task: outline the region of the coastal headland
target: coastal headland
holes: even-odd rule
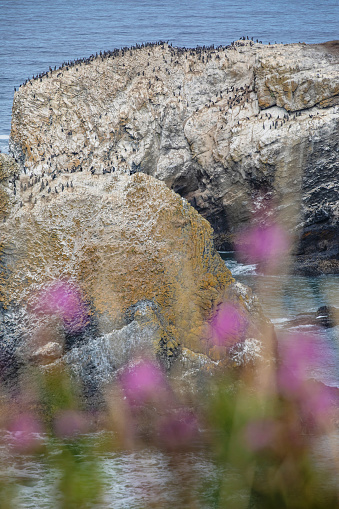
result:
[[[20,167],[20,182],[16,184],[16,191],[23,205],[30,203],[37,192],[47,195],[41,187],[42,174],[48,182],[57,175],[84,172],[96,174],[143,172],[165,182],[167,186],[186,198],[213,226],[215,246],[221,250],[233,249],[235,232],[256,213],[271,203],[279,213],[279,218],[295,236],[297,243],[294,271],[307,274],[338,273],[338,217],[339,189],[336,183],[339,157],[339,54],[337,41],[315,45],[302,44],[264,45],[240,39],[228,46],[218,47],[176,48],[162,42],[100,53],[89,58],[66,63],[58,69],[51,69],[42,75],[29,80],[17,90],[14,97],[10,147]],[[53,193],[63,192],[51,182],[47,187]]]

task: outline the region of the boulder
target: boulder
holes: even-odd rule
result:
[[[237,338],[240,343],[255,337],[260,342],[268,323],[262,315],[257,301],[250,291],[235,281],[213,246],[212,228],[188,202],[155,178],[141,173],[131,175],[110,173],[98,175],[87,172],[62,172],[52,176],[21,175],[16,182],[17,194],[11,196],[11,206],[1,227],[2,240],[0,294],[1,345],[0,350],[4,365],[31,362],[46,366],[58,362],[67,362],[74,372],[96,387],[108,380],[135,355],[155,357],[168,368],[185,353],[185,359],[191,353],[209,361],[209,365],[224,367],[232,363],[227,346],[215,344],[211,337],[211,319],[225,300],[236,307],[245,325]]]

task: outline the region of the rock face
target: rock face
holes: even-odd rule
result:
[[[11,157],[4,154],[0,154],[0,221],[3,221],[11,207],[11,203],[16,195],[16,177],[19,173],[19,167]]]
[[[168,367],[185,352],[185,358],[201,355],[208,365],[226,364],[230,362],[228,349],[211,343],[209,321],[222,301],[229,300],[237,305],[247,324],[241,340],[261,337],[260,329],[266,325],[255,300],[245,288],[236,283],[214,248],[211,227],[186,201],[155,178],[139,173],[132,176],[112,173],[101,175],[81,171],[71,175],[65,172],[55,176],[33,177],[22,175],[16,182],[17,193],[11,195],[11,203],[1,228],[2,238],[0,296],[1,345],[2,365],[8,364],[8,358],[50,365],[62,357],[83,379],[104,381],[135,354],[156,356]],[[27,187],[32,196],[27,200]]]
[[[338,272],[338,210],[339,187],[336,183],[339,153],[339,59],[338,42],[315,45],[296,44],[266,46],[248,41],[238,41],[230,47],[181,49],[162,44],[114,51],[76,62],[27,83],[15,92],[10,147],[23,170],[33,174],[57,174],[61,172],[143,172],[152,175],[186,198],[213,226],[217,249],[229,249],[232,245],[234,233],[262,204],[264,196],[279,204],[281,219],[301,238],[295,270],[312,272]],[[30,193],[28,189],[23,200],[28,200]]]

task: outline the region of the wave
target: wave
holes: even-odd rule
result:
[[[280,324],[285,323],[290,321],[290,318],[288,317],[282,317],[280,318],[270,318],[271,322],[275,324]]]
[[[257,274],[256,270],[257,266],[256,264],[241,264],[234,260],[225,260],[225,264],[230,271],[231,271],[232,275],[253,275]]]
[[[0,140],[9,140],[9,135],[0,135]]]

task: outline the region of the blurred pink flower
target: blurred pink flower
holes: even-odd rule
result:
[[[297,335],[286,338],[281,347],[281,363],[277,375],[279,392],[292,401],[296,401],[302,414],[309,421],[317,423],[326,421],[332,413],[334,408],[333,404],[333,400],[330,388],[310,378],[311,374],[329,354],[322,346],[321,350],[319,346],[319,341],[316,335],[310,335],[295,334]]]
[[[82,412],[71,410],[66,410],[59,413],[56,417],[54,423],[54,428],[56,435],[61,438],[66,437],[72,437],[78,434],[83,434],[88,432],[90,428],[90,424],[87,416]]]
[[[217,311],[214,316],[211,323],[211,328],[212,342],[218,346],[231,346],[241,340],[247,324],[247,321],[237,306],[229,303],[224,303]]]
[[[280,344],[280,350],[281,364],[278,371],[278,386],[281,392],[285,394],[294,394],[302,388],[307,378],[307,373],[312,367],[315,368],[319,361],[319,352],[316,347],[317,338],[313,335],[305,335],[299,333],[285,338],[284,342]]]
[[[127,399],[130,404],[142,404],[148,401],[156,399],[163,395],[167,389],[167,384],[164,375],[157,365],[147,360],[143,360],[131,366],[130,366],[125,369],[121,376],[120,381],[123,391]]]
[[[301,408],[304,416],[318,424],[323,423],[327,424],[330,417],[334,415],[335,407],[331,393],[331,388],[310,380],[305,386],[303,396],[300,400]]]
[[[35,417],[35,416],[29,413],[24,413],[19,415],[14,419],[9,427],[9,430],[11,434],[11,442],[13,446],[18,452],[27,453],[32,452],[40,447],[42,442],[42,436],[43,428],[40,422]]]
[[[245,439],[247,446],[253,451],[257,451],[269,447],[272,443],[276,435],[276,424],[274,420],[268,419],[261,419],[250,422],[245,429]]]
[[[261,268],[264,266],[269,266],[273,267],[277,265],[289,250],[289,239],[285,230],[277,224],[272,223],[272,224],[264,226],[253,226],[242,231],[238,236],[236,240],[236,249],[241,259],[245,261],[259,264]]]
[[[176,413],[161,420],[158,427],[159,435],[161,442],[168,448],[172,449],[186,447],[190,445],[198,436],[198,423],[197,418],[194,413],[185,409],[182,409]]]
[[[80,289],[73,283],[62,281],[56,281],[37,293],[33,307],[34,311],[39,314],[49,315],[53,316],[57,315],[62,319],[65,329],[71,332],[75,332],[79,331],[85,327],[89,318],[89,307],[83,298]]]

